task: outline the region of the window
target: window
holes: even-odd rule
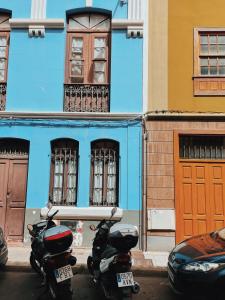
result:
[[[5,110],[6,94],[7,71],[8,65],[8,58],[9,38],[10,27],[9,24],[9,18],[10,18],[9,14],[4,13],[0,13],[0,111]]]
[[[225,95],[225,29],[220,29],[195,29],[194,48],[195,57],[194,64],[194,95],[210,95],[214,96]]]
[[[50,201],[55,205],[75,205],[77,200],[77,184],[78,162],[78,142],[70,139],[59,139],[51,142],[51,168],[50,191]]]
[[[111,25],[111,21],[109,15],[93,14],[82,14],[71,16],[68,20],[67,45],[66,67],[65,82],[65,101],[64,110],[69,111],[108,111],[109,81],[110,39],[111,35],[110,31]]]
[[[108,140],[100,140],[92,143],[91,148],[91,182],[90,189],[91,187],[90,196],[90,205],[97,206],[113,206],[118,205],[118,188],[119,166],[119,145],[117,142]]]
[[[225,136],[221,135],[181,135],[179,140],[179,144],[180,158],[187,159],[225,159]]]

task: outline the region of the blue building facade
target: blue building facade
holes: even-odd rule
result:
[[[1,222],[9,239],[27,241],[26,224],[38,220],[40,210],[50,201],[62,208],[86,208],[88,217],[72,226],[84,227],[78,232],[83,235],[76,243],[81,246],[87,246],[91,243],[86,228],[92,207],[100,207],[107,212],[111,206],[116,205],[124,210],[124,221],[133,223],[140,227],[142,204],[142,129],[141,116],[143,104],[142,62],[143,42],[142,36],[141,1],[137,1],[140,12],[132,6],[132,1],[104,0],[19,0],[2,0],[0,10],[4,26],[0,27],[0,51],[2,48],[2,79],[0,76],[0,96],[2,104],[0,115],[0,183],[4,191],[2,195]],[[85,48],[86,36],[94,35],[94,52],[96,57],[90,59],[95,80],[85,82],[86,65],[90,51]],[[74,144],[76,148],[76,158],[68,158],[66,153],[58,155],[56,149],[64,149]],[[68,49],[70,26],[75,28],[72,37],[72,53]],[[63,141],[68,145],[54,148],[54,141]],[[92,22],[99,23],[96,32],[91,26]],[[100,219],[97,210],[91,219]],[[7,45],[3,32],[8,36]],[[58,162],[63,155],[64,163]],[[109,160],[114,152],[114,161]],[[104,39],[107,34],[107,47]],[[59,171],[67,165],[68,169]],[[98,153],[104,153],[104,158]],[[105,200],[101,201],[103,193]],[[66,197],[61,196],[65,191]],[[81,103],[85,97],[85,104]]]

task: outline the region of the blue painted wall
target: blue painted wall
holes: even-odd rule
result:
[[[30,18],[31,8],[31,0],[0,0],[0,9],[7,9],[12,11],[12,17],[15,18]]]
[[[46,34],[44,38],[30,38],[28,35],[28,30],[12,30],[10,36],[9,61],[7,87],[7,95],[6,110],[11,111],[42,111],[63,112],[63,92],[65,61],[66,37],[66,28],[63,30],[46,30]],[[126,30],[113,30],[112,35],[111,66],[111,93],[110,106],[111,112],[142,112],[142,39],[127,38]],[[47,16],[50,18],[66,18],[66,11],[71,9],[82,8],[85,4],[85,0],[72,1],[74,0],[48,0],[47,9]],[[11,9],[14,17],[26,18],[30,16],[30,11],[31,1],[19,0],[1,0],[0,8]],[[110,10],[114,18],[127,18],[127,5],[121,6],[117,0],[94,0],[95,7]]]
[[[27,208],[36,208],[43,207],[48,200],[50,172],[50,154],[51,152],[50,141],[59,138],[71,138],[79,141],[79,152],[78,207],[89,207],[89,187],[90,165],[91,142],[97,139],[101,139],[106,138],[115,140],[120,143],[120,169],[119,192],[119,206],[126,210],[140,210],[141,208],[141,146],[141,123],[138,121],[103,122],[103,121],[52,121],[44,120],[35,121],[27,120],[5,120],[0,122],[0,137],[8,137],[25,139],[30,141],[29,165],[28,176],[27,199]]]

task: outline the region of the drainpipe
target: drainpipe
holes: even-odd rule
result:
[[[143,251],[147,251],[147,145],[148,135],[146,129],[146,121],[145,116],[142,121],[143,128],[142,143],[143,147],[142,154],[143,159],[142,162],[142,179],[143,177],[142,186],[142,249]]]

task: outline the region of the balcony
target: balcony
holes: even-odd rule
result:
[[[79,84],[64,84],[64,111],[69,112],[109,112],[109,85]]]
[[[0,111],[4,111],[5,110],[6,98],[6,83],[0,83]]]

